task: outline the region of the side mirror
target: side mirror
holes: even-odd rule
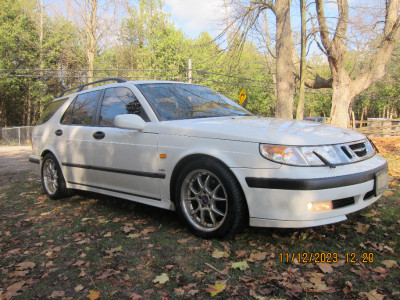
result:
[[[146,123],[141,117],[135,114],[124,114],[120,115],[117,115],[114,120],[114,124],[117,128],[126,129],[138,130],[140,131],[145,127]]]

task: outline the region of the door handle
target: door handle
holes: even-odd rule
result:
[[[100,131],[98,131],[94,133],[93,136],[95,139],[103,139],[105,137],[105,133]]]
[[[57,136],[61,136],[63,133],[64,132],[60,129],[59,129],[55,131],[55,135]]]

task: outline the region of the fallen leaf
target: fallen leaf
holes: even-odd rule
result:
[[[326,263],[316,263],[323,273],[333,273],[333,268],[330,264]]]
[[[199,290],[190,290],[187,294],[191,296],[194,296],[199,293]]]
[[[394,192],[390,190],[386,190],[383,194],[384,197],[392,196],[394,193]]]
[[[124,233],[128,233],[134,230],[135,228],[134,227],[125,225],[122,230]]]
[[[140,295],[135,293],[130,293],[129,295],[131,300],[138,300],[144,298]]]
[[[137,238],[141,235],[137,233],[132,233],[134,234],[130,234],[126,237],[131,238]]]
[[[343,289],[343,293],[346,295],[353,291],[353,285],[350,281],[346,281],[345,286]]]
[[[376,289],[375,289],[371,291],[367,293],[368,292],[363,292],[359,293],[360,296],[364,296],[365,297],[369,300],[382,300],[386,297],[385,296],[378,293]]]
[[[85,265],[85,262],[80,260],[78,261],[73,264],[72,265],[72,266],[76,266],[79,267],[83,265],[84,263]]]
[[[85,271],[84,270],[83,268],[78,276],[79,277],[85,277],[86,275]]]
[[[232,264],[232,268],[235,269],[239,268],[239,269],[243,271],[249,268],[249,266],[246,260],[243,261],[237,262],[236,262]]]
[[[5,296],[6,299],[11,299],[9,298],[14,297],[19,295],[19,291],[21,291],[22,287],[25,285],[26,281],[21,281],[16,283],[15,283],[8,287],[4,296]]]
[[[16,269],[19,270],[33,269],[36,265],[36,264],[32,262],[26,261],[27,262],[22,262],[16,265]]]
[[[260,261],[265,260],[266,256],[267,256],[267,252],[258,252],[254,253],[251,253],[250,256],[250,260],[255,261]]]
[[[107,233],[102,236],[105,237],[111,237],[112,235],[112,233],[111,232],[107,232]]]
[[[214,258],[218,258],[217,259],[225,257],[225,258],[229,257],[229,254],[224,251],[222,251],[218,249],[217,249],[212,253],[212,257]]]
[[[89,299],[92,300],[97,300],[100,296],[100,292],[96,290],[90,290],[89,293],[90,294],[85,297]]]
[[[140,233],[143,235],[147,235],[149,233],[155,232],[156,230],[157,229],[153,227],[149,227],[145,229]]]
[[[200,278],[204,277],[205,273],[200,271],[196,272],[195,271],[192,275],[196,278],[200,279]]]
[[[181,239],[176,241],[180,244],[186,244],[189,240],[190,242],[191,238],[187,238],[185,239]]]
[[[95,218],[82,218],[82,220],[80,221],[85,222],[89,220],[93,220]]]
[[[398,267],[398,265],[396,261],[394,260],[385,260],[380,263],[384,265],[388,268],[393,268]]]
[[[377,267],[373,269],[376,273],[384,274],[387,273],[386,269],[385,269],[381,267]]]
[[[22,278],[26,276],[29,272],[29,270],[24,270],[20,271],[16,271],[8,275],[11,278],[18,278],[16,277]]]
[[[184,289],[180,288],[175,288],[174,291],[175,294],[179,296],[183,296],[185,293]]]
[[[217,282],[215,285],[210,285],[204,290],[211,294],[211,296],[215,296],[221,292],[226,288],[226,285]]]
[[[169,279],[168,275],[166,273],[162,273],[161,275],[156,276],[156,277],[153,281],[153,283],[158,283],[163,284],[170,280]]]
[[[51,295],[49,297],[50,299],[54,299],[58,298],[63,297],[65,296],[65,292],[63,291],[53,291]]]
[[[250,296],[251,296],[256,299],[261,300],[267,300],[268,298],[266,297],[257,295],[255,291],[252,289],[250,289]]]
[[[45,255],[51,259],[53,259],[59,256],[57,255],[59,254],[54,253],[56,252],[50,251],[45,254]]]
[[[105,252],[111,256],[114,256],[112,255],[116,252],[118,252],[122,251],[122,246],[118,246],[118,247],[110,249],[111,250],[106,250]]]
[[[242,258],[246,256],[244,255],[246,255],[248,251],[246,250],[240,250],[235,252],[236,258]]]
[[[369,224],[364,224],[360,222],[357,222],[355,226],[354,227],[357,233],[364,234],[362,235],[366,234],[370,226]]]
[[[75,292],[78,292],[83,290],[85,288],[80,284],[74,288]]]

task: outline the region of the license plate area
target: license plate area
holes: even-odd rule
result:
[[[377,196],[383,193],[388,187],[389,178],[388,169],[383,169],[385,170],[380,171],[375,174],[375,187],[374,192],[375,190],[375,196]]]

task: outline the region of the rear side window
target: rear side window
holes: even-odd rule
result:
[[[37,122],[36,125],[40,125],[48,121],[55,113],[66,101],[69,98],[67,97],[54,101],[50,102],[45,108],[40,118]]]
[[[72,102],[62,118],[61,123],[67,125],[92,125],[92,121],[94,117],[95,113],[95,109],[98,96],[101,91],[94,91],[79,95],[76,99]]]
[[[150,120],[138,100],[131,90],[125,87],[118,87],[114,88],[110,88],[106,89],[102,103],[101,107],[100,116],[100,126],[114,126],[114,120],[115,116],[122,114],[136,114],[143,118],[146,122]]]

